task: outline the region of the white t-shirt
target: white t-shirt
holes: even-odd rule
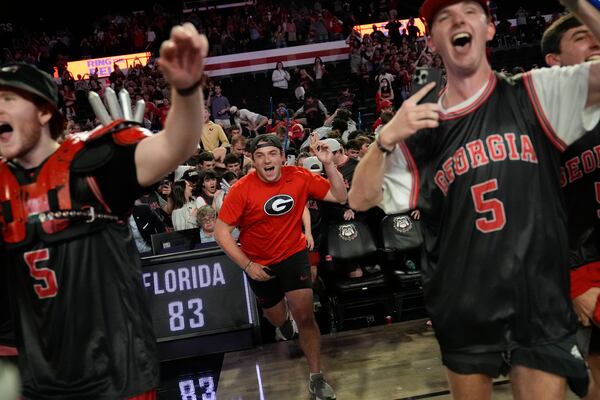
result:
[[[257,124],[259,120],[261,117],[261,115],[250,111],[246,109],[239,109],[239,116],[235,117],[236,125],[240,126],[241,121],[247,124],[253,124],[253,125]]]
[[[284,89],[288,89],[288,82],[290,79],[290,75],[287,71],[283,70],[279,70],[277,69],[273,71],[272,76],[273,87]]]
[[[189,229],[198,227],[197,223],[196,214],[195,212],[196,208],[195,201],[191,201],[183,205],[181,208],[173,210],[171,217],[172,218],[173,226],[175,231]]]

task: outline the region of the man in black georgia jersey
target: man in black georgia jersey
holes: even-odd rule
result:
[[[406,211],[417,207],[421,210],[424,239],[422,268],[426,307],[431,317],[454,399],[491,399],[492,377],[509,374],[516,399],[564,399],[566,382],[579,396],[585,396],[588,388],[587,370],[575,341],[576,320],[568,293],[568,261],[566,212],[559,177],[561,153],[590,128],[582,114],[585,109],[597,117],[600,111],[591,107],[600,104],[600,63],[586,63],[574,67],[536,70],[510,79],[493,72],[486,56],[486,42],[493,38],[495,31],[487,1],[425,0],[420,13],[428,25],[430,48],[441,55],[447,74],[447,85],[436,104],[418,104],[435,84],[429,84],[405,102],[392,120],[382,129],[378,138],[356,169],[348,203],[353,209],[362,210],[378,205],[388,214]],[[571,0],[568,7],[589,27],[596,37],[600,37],[600,12],[585,0]]]

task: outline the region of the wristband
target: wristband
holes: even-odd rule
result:
[[[588,2],[598,10],[600,11],[600,0],[588,0]]]
[[[250,259],[244,268],[243,267],[244,272],[246,272],[248,268],[249,268],[252,263],[252,262]]]
[[[387,148],[380,142],[379,137],[378,137],[375,142],[377,146],[378,149],[385,154],[390,154],[392,153],[394,149],[389,149]]]
[[[202,79],[200,79],[190,87],[182,89],[177,88],[175,89],[177,93],[181,96],[186,97],[191,95],[196,92],[198,88],[202,83]]]

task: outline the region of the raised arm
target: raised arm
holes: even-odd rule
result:
[[[338,113],[339,109],[340,108],[336,109],[334,113],[328,116],[326,120],[324,121],[323,126],[330,127],[332,126],[332,123],[336,116],[337,116],[337,111]]]
[[[304,233],[306,240],[307,247],[310,251],[314,249],[314,239],[312,235],[312,229],[310,212],[307,206],[305,206],[302,215],[302,222],[304,229]]]
[[[421,129],[437,127],[439,118],[439,105],[431,103],[423,104],[417,104],[436,84],[431,82],[410,98],[405,101],[389,123],[384,126],[376,140],[370,147],[365,157],[361,159],[355,170],[351,187],[348,198],[350,208],[357,211],[365,211],[379,204],[383,198],[382,188],[385,172],[385,154],[396,151],[396,145],[405,140]]]
[[[328,111],[324,104],[319,100],[318,101],[318,106],[322,113],[327,117],[328,117]]]
[[[208,43],[205,36],[199,34],[191,23],[187,23],[181,26],[177,26],[172,29],[170,39],[163,42],[160,50],[159,67],[165,78],[170,84],[172,88],[172,104],[167,117],[164,130],[140,142],[136,148],[135,157],[138,182],[143,186],[150,186],[191,156],[199,142],[202,131],[203,123],[202,113],[198,111],[204,109],[201,81],[203,73],[204,61],[208,51]]]
[[[311,148],[313,148],[317,157],[322,163],[327,175],[329,181],[331,185],[330,189],[322,200],[332,202],[336,202],[342,204],[346,203],[347,199],[347,190],[342,175],[338,170],[333,161],[333,154],[326,143],[318,142],[318,138],[316,133],[312,133],[310,138]]]
[[[378,147],[377,143],[372,143],[368,151],[356,167],[353,177],[351,188],[348,194],[348,202],[351,209],[359,211],[365,211],[375,206],[381,202],[383,198],[382,188],[385,169],[385,153]]]

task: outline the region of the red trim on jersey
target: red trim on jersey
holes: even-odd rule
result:
[[[156,393],[156,389],[153,389],[145,393],[131,397],[130,397],[126,400],[156,400],[157,397]]]
[[[0,180],[3,184],[4,190],[0,191],[0,203],[9,202],[13,220],[7,223],[0,214],[0,223],[4,225],[1,234],[6,243],[14,244],[25,240],[27,233],[27,222],[30,215],[56,210],[50,210],[49,191],[55,191],[58,203],[58,210],[68,210],[72,208],[70,192],[70,165],[75,156],[83,147],[85,143],[75,138],[65,141],[45,162],[42,166],[35,181],[27,184],[21,184],[10,170],[5,161],[0,164]],[[40,223],[44,233],[50,234],[62,231],[69,226],[69,221],[62,219],[48,220]]]
[[[420,184],[419,172],[416,163],[413,158],[411,153],[405,143],[400,143],[399,147],[403,154],[405,158],[407,163],[407,167],[412,179],[411,186],[409,201],[409,205],[410,209],[414,209],[417,207],[417,203],[419,194]]]
[[[18,350],[14,347],[0,345],[0,357],[4,357],[17,356],[18,354]]]
[[[484,104],[491,95],[497,85],[497,81],[498,81],[494,72],[492,72],[487,83],[485,88],[481,95],[474,101],[472,103],[461,109],[444,114],[442,113],[439,120],[450,120],[459,118],[477,110],[481,106]]]
[[[565,151],[567,146],[555,132],[547,118],[539,100],[532,78],[531,72],[523,74],[523,79],[527,93],[535,111],[536,117],[546,135],[556,148],[557,147],[561,151]]]
[[[132,127],[125,129],[118,132],[113,135],[114,140],[116,144],[123,145],[128,145],[135,144],[148,137],[148,135],[145,131],[140,128],[136,127]]]
[[[87,137],[86,141],[91,141],[95,140],[100,137],[101,137],[107,133],[112,131],[116,126],[124,122],[124,120],[122,119],[118,119],[105,126],[101,127],[99,127],[92,131],[88,138]]]
[[[92,192],[96,198],[102,205],[108,213],[112,213],[111,209],[105,201],[103,197],[96,181],[94,177],[90,176],[89,175],[86,179],[90,188]]]
[[[129,145],[137,143],[145,138],[149,136],[146,130],[129,122],[127,122],[122,119],[118,119],[105,126],[99,128],[91,132],[91,134],[84,140],[87,142],[93,141],[109,133],[112,134],[114,142],[119,145]],[[115,130],[121,124],[125,125],[121,129]]]

